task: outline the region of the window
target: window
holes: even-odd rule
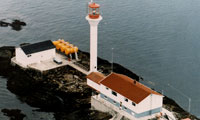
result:
[[[92,11],[93,15],[97,14],[96,13],[96,9],[94,7]]]
[[[113,103],[116,104],[116,101],[113,100]]]
[[[137,106],[136,105],[133,101],[132,104],[133,106]]]
[[[110,90],[108,89],[110,88],[106,87],[107,90]]]
[[[105,96],[103,97],[106,99],[109,97]]]
[[[113,91],[112,90],[112,94],[115,96],[117,96],[117,93]]]
[[[124,107],[125,110],[128,110],[126,109],[128,108]]]
[[[99,14],[99,8],[96,8],[96,13]]]
[[[28,55],[27,56],[27,57],[31,57],[31,54],[30,54]]]
[[[127,102],[128,102],[128,99],[126,98],[123,99]]]

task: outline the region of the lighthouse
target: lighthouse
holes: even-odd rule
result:
[[[88,15],[86,17],[86,21],[87,19],[90,25],[90,72],[94,72],[97,71],[97,50],[98,48],[97,49],[98,40],[97,42],[98,36],[98,26],[99,22],[103,19],[102,18],[99,11],[100,5],[93,2],[90,2],[88,5]]]

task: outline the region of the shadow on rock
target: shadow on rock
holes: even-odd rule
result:
[[[4,115],[8,116],[10,119],[11,120],[23,120],[24,118],[25,116],[26,118],[26,115],[20,112],[22,111],[18,109],[2,109],[1,112],[5,114]]]
[[[112,115],[111,115],[107,113],[101,112],[94,110],[85,109],[82,109],[78,110],[69,114],[63,113],[65,112],[61,113],[55,113],[54,115],[56,119],[57,120],[108,120],[112,118]]]

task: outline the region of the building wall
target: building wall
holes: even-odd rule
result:
[[[87,79],[87,85],[88,85],[93,88],[97,90],[98,91],[100,91],[100,85],[94,82],[89,79]]]
[[[117,92],[117,96],[114,96],[112,93],[112,91],[109,87],[108,91],[106,88],[107,87],[101,84],[100,87],[100,92],[104,94],[110,98],[114,100],[116,100],[116,102],[120,103],[121,101],[122,105],[123,105],[127,107],[128,108],[129,108],[138,113],[139,112],[138,109],[138,105],[134,106],[132,105],[132,101],[128,99],[128,102],[125,101],[125,97],[121,95],[118,93]]]
[[[138,103],[138,112],[140,113],[144,111],[148,111],[152,109],[156,109],[157,108],[162,107],[163,100],[163,96],[155,95],[156,94],[152,94],[150,95],[142,101],[141,101],[139,105]]]
[[[32,56],[32,58],[36,59],[36,61],[44,61],[52,58],[55,57],[55,48],[54,48],[52,49],[51,49],[43,51],[37,53],[33,53]]]
[[[121,105],[127,107],[125,108],[129,108],[132,112],[133,111],[138,114],[147,111],[154,109],[156,109],[162,107],[162,98],[164,97],[156,95],[153,94],[151,98],[151,96],[149,96],[142,101],[138,104],[132,105],[132,101],[128,99],[128,103],[126,100],[125,102],[125,97],[121,95],[118,92],[116,97],[112,94],[112,90],[110,88],[108,89],[105,88],[107,87],[101,84],[100,87],[100,92],[104,94],[106,96],[110,98],[120,104],[121,101]]]
[[[20,48],[16,48],[16,58],[17,62],[21,63],[22,65],[26,66],[33,63],[39,63],[40,61],[44,61],[49,59],[53,59],[51,58],[55,57],[55,48],[44,51],[39,52],[27,55],[26,55],[22,49]]]
[[[19,47],[15,49],[16,59],[16,61],[25,66],[27,66],[27,65],[29,62],[26,55],[20,47]]]
[[[114,106],[120,109],[121,110],[125,111],[126,112],[132,116],[138,118],[143,117],[157,113],[159,113],[161,111],[162,107],[160,107],[146,111],[140,112],[142,113],[137,113],[131,109],[125,106],[124,105],[120,106],[120,103],[115,100],[111,99],[113,98],[108,97],[105,95],[101,93],[100,95],[101,97],[102,98],[110,103]]]

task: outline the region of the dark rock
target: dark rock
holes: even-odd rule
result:
[[[186,118],[190,118],[192,120],[200,120],[200,119],[193,115],[192,115],[183,109],[173,100],[165,96],[163,100],[164,107],[170,111],[174,112],[174,113],[176,117],[176,118],[181,119]]]
[[[0,73],[6,75],[4,74],[9,74],[9,72],[11,68],[10,63],[10,59],[14,56],[15,52],[13,51],[15,51],[14,47],[9,46],[7,47],[1,47],[0,50],[0,67],[1,65],[0,69]]]
[[[10,26],[13,30],[20,31],[22,28],[22,26],[26,26],[26,23],[22,21],[18,20],[13,20],[13,22],[11,23],[6,22],[2,20],[0,20],[0,27],[6,27]]]
[[[56,120],[81,120],[79,119],[84,120],[108,120],[112,118],[112,116],[110,114],[101,112],[95,110],[81,109],[79,110],[78,110],[69,114],[63,113],[65,112],[61,113],[55,113],[55,116]]]
[[[6,22],[2,21],[0,21],[0,26],[3,27],[8,27],[10,24]]]
[[[22,26],[26,26],[26,23],[24,22],[22,22],[18,20],[14,20],[10,25],[11,26],[13,30],[20,31],[22,28]]]
[[[26,115],[20,112],[22,111],[18,109],[3,109],[0,111],[4,113],[4,115],[5,115],[11,118],[9,119],[12,120],[23,120],[24,118],[25,116],[26,118]]]

